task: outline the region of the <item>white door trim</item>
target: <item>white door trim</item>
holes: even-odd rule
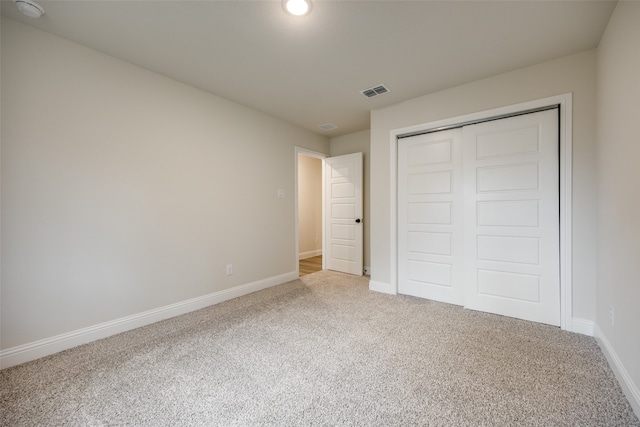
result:
[[[298,217],[299,213],[298,186],[298,155],[300,154],[322,160],[322,207],[322,240],[323,244],[322,253],[324,256],[324,248],[325,230],[324,223],[325,219],[324,196],[325,191],[324,174],[324,161],[329,155],[300,147],[296,146],[294,148],[294,199],[295,213],[294,211],[295,225],[295,271],[298,278],[299,276],[299,222]],[[325,257],[323,256],[323,261],[322,268],[325,269]]]
[[[398,221],[397,215],[398,171],[397,141],[400,136],[442,128],[469,122],[478,121],[556,105],[560,106],[559,134],[560,153],[560,294],[561,314],[560,325],[563,330],[573,331],[572,294],[572,144],[572,92],[560,95],[532,101],[450,118],[392,130],[390,134],[390,256],[391,288],[396,294],[398,287],[398,237],[397,233]]]

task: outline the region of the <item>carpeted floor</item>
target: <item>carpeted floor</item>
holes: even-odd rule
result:
[[[441,426],[519,426],[640,426],[597,345],[592,338],[533,323],[468,310],[427,300],[368,292],[366,279],[326,271],[208,308],[99,341],[0,372],[0,426],[180,425],[227,426],[275,425],[374,426],[436,425]]]

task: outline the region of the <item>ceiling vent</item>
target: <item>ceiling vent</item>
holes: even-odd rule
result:
[[[331,123],[320,124],[319,126],[322,130],[327,131],[333,130],[337,128],[337,126]]]
[[[373,87],[360,91],[363,95],[369,98],[377,96],[391,91],[384,85],[382,84],[374,87]]]

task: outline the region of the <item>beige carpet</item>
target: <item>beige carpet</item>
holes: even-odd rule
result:
[[[353,426],[407,426],[411,425],[492,426],[640,426],[594,339],[547,326],[466,310],[454,306],[408,297],[395,297],[367,291],[367,279],[324,271],[225,303],[99,341],[0,372],[0,426],[91,426],[95,425],[208,426],[294,425]]]

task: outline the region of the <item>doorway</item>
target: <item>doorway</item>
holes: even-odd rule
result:
[[[296,267],[299,277],[301,268],[300,261],[320,256],[322,268],[355,275],[363,275],[363,153],[359,152],[345,155],[331,157],[295,146],[295,229]],[[316,266],[321,263],[316,261]]]
[[[300,277],[323,269],[323,172],[325,155],[296,147],[296,219],[297,223],[296,232],[296,252],[298,260],[298,276]]]

